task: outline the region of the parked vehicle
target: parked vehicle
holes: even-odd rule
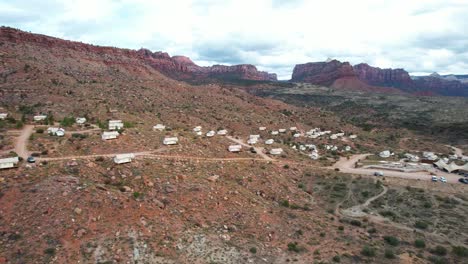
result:
[[[380,176],[378,177],[384,176],[384,173],[381,171],[376,171],[375,173],[374,171],[374,176]]]
[[[433,182],[437,182],[438,181],[437,176],[432,176],[432,180]]]
[[[33,156],[29,156],[27,159],[27,162],[30,163],[35,163],[36,160],[35,159]]]
[[[445,183],[447,183],[447,181],[445,177],[440,177],[440,182]]]
[[[459,178],[458,182],[459,180],[459,182],[464,184],[468,184],[468,179],[466,178]]]

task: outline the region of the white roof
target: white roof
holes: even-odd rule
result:
[[[286,129],[280,129],[278,130],[281,134],[282,133],[286,132]]]
[[[256,138],[254,139],[259,139],[260,137],[260,135],[249,135],[250,140],[251,139]]]
[[[273,139],[269,139],[265,141],[265,144],[273,144],[274,142],[274,140]]]
[[[240,145],[230,145],[228,148],[229,151],[231,152],[236,151],[240,151],[242,148],[242,146]]]
[[[156,124],[158,125],[153,126],[153,129],[161,129],[161,130],[166,128],[167,127],[161,124]]]
[[[118,154],[114,157],[117,159],[124,159],[131,158],[131,159],[135,158],[135,155],[132,153],[127,153],[123,154]]]
[[[274,148],[276,149],[271,149],[270,152],[270,154],[277,155],[282,153],[283,151],[283,149],[281,148]]]
[[[262,131],[266,130],[266,127],[259,127],[259,130]]]
[[[17,163],[19,162],[19,158],[17,157],[9,157],[11,158],[6,158],[0,159],[0,163]]]
[[[206,134],[207,137],[212,137],[217,133],[214,131],[208,131]]]
[[[198,132],[201,131],[202,127],[200,126],[196,126],[193,130],[194,132]]]
[[[118,136],[119,134],[119,132],[115,131],[108,131],[110,132],[105,131],[104,130],[103,135],[107,136],[111,136],[113,135]]]
[[[227,130],[223,129],[216,132],[218,133],[216,134],[221,135],[226,135],[227,134]]]
[[[109,120],[109,123],[122,123],[122,120]]]
[[[297,127],[290,127],[290,130],[293,131],[297,130]]]

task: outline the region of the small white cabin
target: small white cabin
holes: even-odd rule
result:
[[[357,135],[353,135],[355,134],[349,136],[350,139],[354,139],[357,138]]]
[[[265,144],[270,145],[274,143],[274,140],[273,139],[269,139],[265,141]]]
[[[216,132],[212,130],[210,132],[209,130],[206,134],[206,137],[211,137],[215,136]]]
[[[168,138],[164,138],[163,143],[165,145],[174,145],[178,144],[178,138],[176,137],[166,137]]]
[[[216,132],[218,133],[216,134],[221,135],[227,135],[228,131],[227,133],[227,130],[223,129]]]
[[[75,120],[76,123],[81,125],[82,124],[83,124],[88,120],[84,117],[77,117]]]
[[[166,126],[165,126],[161,124],[156,124],[158,125],[153,126],[153,131],[161,131],[165,130]]]
[[[307,149],[305,145],[300,145],[299,148],[299,150],[304,151]]]
[[[272,149],[268,152],[272,155],[281,155],[283,153],[283,149],[281,148],[275,148],[273,149]]]
[[[242,148],[242,146],[240,145],[230,145],[228,148],[229,152],[240,152]]]
[[[33,120],[36,121],[42,121],[46,119],[48,117],[45,115],[37,115],[33,117]]]
[[[109,129],[110,130],[118,130],[123,128],[124,126],[123,122],[121,121],[123,120],[109,120],[109,125],[108,123]]]
[[[289,127],[290,131],[296,131],[297,129],[297,127],[290,127],[290,129]]]
[[[133,153],[130,153],[126,154],[119,154],[114,157],[114,162],[117,164],[129,163],[130,162],[135,158],[135,155]]]
[[[336,134],[332,134],[330,137],[330,139],[337,139],[337,135]]]
[[[277,131],[271,131],[271,135],[277,135],[280,133]]]
[[[195,132],[201,132],[202,128],[202,126],[197,126],[192,130]]]
[[[19,158],[17,157],[12,157],[10,158],[6,158],[0,159],[0,169],[5,169],[12,168],[16,167],[19,162]]]
[[[351,147],[349,146],[345,146],[344,150],[347,151],[351,151]]]
[[[202,136],[203,132],[202,134],[202,131],[199,131],[194,133],[198,136]]]
[[[9,113],[0,113],[0,120],[5,120],[7,118],[8,114]]]
[[[260,132],[261,131],[265,131],[266,129],[266,127],[259,127]]]
[[[110,131],[108,132],[103,132],[102,137],[101,135],[102,139],[103,140],[107,140],[116,139],[119,135],[120,134],[116,131]]]
[[[292,136],[295,138],[297,138],[301,137],[301,133],[296,133]]]
[[[278,132],[281,133],[285,133],[286,131],[286,129],[279,129]]]

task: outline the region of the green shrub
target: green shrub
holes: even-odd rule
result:
[[[344,226],[340,226],[339,225],[338,230],[343,231],[344,230]]]
[[[36,133],[41,134],[45,133],[44,132],[44,129],[38,128],[40,129],[36,129]]]
[[[428,223],[424,221],[416,221],[415,225],[414,226],[419,229],[427,229],[428,225]]]
[[[124,128],[133,128],[134,126],[134,124],[133,123],[128,121],[124,121]]]
[[[289,244],[288,242],[287,248],[288,246],[288,251],[292,251],[297,253],[305,250],[305,249],[299,246],[297,242],[290,242]]]
[[[439,245],[429,251],[432,252],[430,253],[441,256],[445,256],[447,253],[447,249],[444,247]]]
[[[335,255],[332,259],[333,262],[340,263],[341,261],[341,259],[339,255]]]
[[[364,256],[370,257],[374,257],[376,255],[376,251],[375,248],[371,247],[370,247],[366,245],[366,247],[365,245],[361,251],[361,254]]]
[[[44,250],[44,253],[48,255],[55,255],[56,251],[55,248],[48,248]]]
[[[392,246],[397,246],[399,245],[399,241],[398,238],[397,238],[393,236],[384,236],[384,241],[388,244]]]
[[[289,201],[288,200],[284,200],[280,202],[280,205],[284,207],[289,207],[290,205]]]
[[[65,117],[60,123],[61,126],[66,127],[72,126],[75,122],[75,118],[71,117]]]
[[[141,195],[142,194],[138,192],[134,192],[133,195],[135,199],[139,198]]]
[[[394,259],[395,257],[395,256],[394,252],[390,249],[386,249],[384,254],[385,258],[390,259]]]
[[[253,248],[250,248],[250,252],[253,254],[256,254],[257,253],[257,249],[255,247],[251,247]]]
[[[360,227],[362,225],[361,221],[357,220],[351,220],[350,223],[351,225]]]
[[[417,238],[414,242],[415,247],[418,248],[425,248],[426,245],[424,240],[418,239]]]
[[[374,227],[370,228],[367,232],[371,234],[378,232],[376,231],[378,230]]]
[[[468,249],[466,247],[460,246],[453,246],[452,251],[456,256],[463,257],[468,257]]]
[[[289,165],[287,164],[286,164],[282,167],[285,169],[289,169]]]

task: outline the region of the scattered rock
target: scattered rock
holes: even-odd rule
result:
[[[169,184],[164,187],[166,193],[171,193],[176,192],[176,190],[175,186]]]
[[[82,209],[81,209],[77,207],[74,209],[74,212],[79,215],[80,214],[82,213]]]
[[[128,186],[124,186],[120,188],[120,191],[123,192],[131,192],[132,190],[133,189]]]
[[[219,178],[219,176],[218,175],[215,175],[208,177],[207,180],[212,182],[216,182]]]
[[[165,204],[159,200],[157,199],[153,199],[153,201],[159,208],[163,209],[165,208]]]
[[[79,238],[80,238],[86,234],[86,230],[84,229],[79,229],[77,232],[76,236]]]

